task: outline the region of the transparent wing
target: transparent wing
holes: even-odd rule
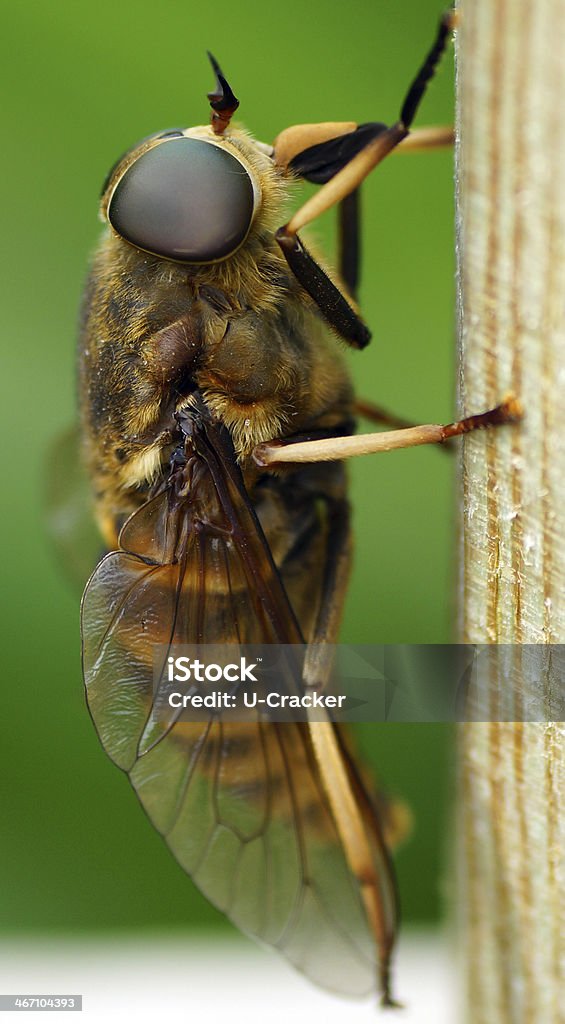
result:
[[[379,972],[378,956],[357,880],[351,873],[323,786],[307,726],[298,723],[236,722],[216,718],[199,724],[180,721],[172,710],[168,721],[154,715],[152,653],[155,644],[190,643],[298,643],[301,637],[264,537],[234,466],[217,456],[222,441],[208,430],[191,439],[191,453],[179,477],[131,517],[120,536],[121,549],[102,560],[86,588],[82,610],[84,670],[89,704],[99,735],[110,757],[127,772],[146,811],[179,862],[203,891],[240,929],[282,952],[295,966],[320,985],[352,996],[376,989]],[[386,913],[394,917],[392,893]]]

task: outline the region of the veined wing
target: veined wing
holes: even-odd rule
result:
[[[282,952],[296,967],[322,986],[354,996],[375,990],[380,975],[386,977],[389,952],[379,954],[367,908],[365,885],[354,873],[327,792],[312,735],[324,725],[257,721],[238,723],[216,716],[205,722],[184,722],[172,712],[167,721],[153,713],[153,651],[156,644],[209,643],[302,643],[302,637],[266,541],[244,487],[227,432],[211,421],[202,402],[189,407],[181,424],[185,439],[184,457],[165,487],[128,520],[120,536],[121,550],[104,557],[86,587],[82,610],[84,672],[90,710],[104,747],[112,759],[127,772],[143,806],[179,862],[202,890],[240,929]],[[391,945],[395,924],[394,888],[378,825],[352,763],[346,767],[374,855],[379,911]]]

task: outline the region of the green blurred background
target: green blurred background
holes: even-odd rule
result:
[[[291,123],[324,120],[395,120],[405,88],[433,37],[441,0],[408,0],[392,3],[287,0],[283,3],[217,0],[214,4],[147,0],[45,3],[4,5],[5,146],[3,317],[6,392],[1,406],[5,489],[1,512],[3,545],[3,727],[0,747],[2,927],[6,932],[205,926],[228,927],[190,884],[144,816],[126,780],[103,755],[84,705],[79,662],[78,601],[61,575],[44,533],[44,490],[47,447],[74,418],[75,323],[87,261],[98,237],[97,196],[109,165],[135,140],[157,129],[208,120],[206,93],[212,83],[204,49],[213,49],[241,101],[240,118],[264,142]],[[361,393],[417,421],[449,420],[453,414],[454,371],[452,154],[443,152],[391,158],[364,187],[365,255],[361,302],[375,338],[369,350],[347,356]],[[342,638],[349,641],[439,643],[451,638],[454,555],[452,496],[453,460],[441,452],[422,449],[362,459],[351,470],[356,530],[356,559]],[[433,920],[440,916],[451,783],[450,733],[445,726],[364,726],[360,740],[387,787],[407,799],[416,817],[414,835],[397,858],[405,921]],[[425,100],[417,123],[450,123],[453,116],[453,57],[450,51]],[[333,243],[333,219],[327,216],[316,232],[328,249]]]

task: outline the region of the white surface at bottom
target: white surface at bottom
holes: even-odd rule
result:
[[[142,939],[126,937],[21,940],[0,942],[0,992],[4,994],[83,994],[83,1014],[53,1011],[40,1015],[46,1024],[113,1021],[182,1024],[209,1022],[213,1024],[311,1024],[316,1021],[358,1024],[382,1021],[391,1024],[455,1024],[460,1019],[455,1000],[455,965],[446,943],[434,931],[404,935],[394,964],[395,995],[404,1003],[404,1010],[381,1011],[372,1000],[354,1002],[334,997],[312,986],[277,956],[243,941],[212,940],[209,936],[188,938],[156,935]],[[38,1011],[17,1012],[21,1024],[39,1017]],[[0,1022],[15,1018],[15,1012],[0,1013]]]

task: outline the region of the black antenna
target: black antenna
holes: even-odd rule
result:
[[[215,134],[221,135],[229,124],[232,116],[239,106],[239,101],[235,96],[229,84],[225,78],[218,63],[212,54],[206,51],[216,77],[216,82],[214,91],[207,94],[212,109],[211,122]]]

